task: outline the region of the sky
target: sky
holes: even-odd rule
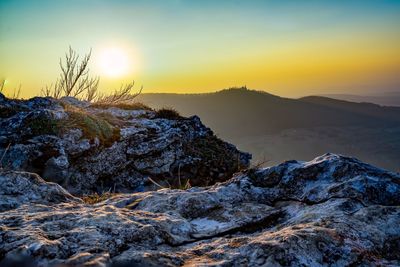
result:
[[[38,95],[43,87],[54,82],[59,74],[59,58],[63,56],[70,46],[82,55],[93,49],[90,67],[92,75],[100,75],[100,91],[109,92],[118,88],[120,84],[134,80],[138,86],[143,85],[143,92],[199,93],[216,91],[226,88],[245,85],[249,88],[260,90],[287,97],[299,97],[304,95],[334,93],[361,94],[377,94],[390,91],[400,91],[400,1],[341,1],[283,1],[236,1],[132,0],[0,0],[0,79],[6,79],[5,91],[10,91],[21,85],[23,98]]]

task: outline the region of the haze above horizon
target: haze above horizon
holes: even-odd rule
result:
[[[54,1],[0,0],[0,79],[7,79],[7,90],[22,84],[22,97],[37,95],[43,86],[55,82],[59,72],[58,62],[70,45],[82,54],[92,49],[91,73],[101,76],[101,90],[106,92],[118,88],[121,83],[134,79],[139,84],[143,84],[146,92],[179,93],[194,93],[211,92],[225,88],[244,85],[281,96],[295,97],[313,94],[375,94],[381,92],[400,91],[400,1],[200,1],[136,1],[118,0]]]

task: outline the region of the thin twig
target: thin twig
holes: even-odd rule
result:
[[[161,188],[161,189],[165,189],[166,188],[162,186],[155,181],[149,177],[148,176],[148,180],[154,184],[155,185]]]
[[[3,154],[0,161],[0,169],[3,169],[2,163],[5,156],[9,149],[11,145],[11,143],[9,143],[4,152],[3,153]]]

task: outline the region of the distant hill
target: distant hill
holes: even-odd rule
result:
[[[400,126],[400,107],[383,107],[373,104],[348,102],[322,97],[306,97],[298,99],[283,98],[263,92],[243,89],[229,89],[214,93],[200,94],[144,94],[140,96],[140,100],[154,107],[161,107],[168,106],[173,107],[184,115],[199,115],[205,122],[219,133],[229,137],[241,137],[245,136],[279,132],[286,129],[328,126],[350,126],[383,127]]]
[[[296,99],[283,98],[264,92],[249,90],[243,88],[223,90],[215,93],[199,94],[144,94],[140,96],[139,100],[153,107],[173,107],[184,115],[198,115],[206,125],[210,126],[219,136],[236,144],[242,149],[249,151],[255,156],[255,161],[261,161],[265,158],[270,160],[271,164],[287,159],[298,158],[306,160],[325,152],[332,152],[352,155],[380,166],[394,170],[399,170],[400,164],[400,141],[400,107],[383,107],[375,104],[365,103],[357,103],[317,96],[313,96]]]
[[[337,99],[350,101],[355,102],[364,102],[373,103],[386,106],[400,106],[400,92],[385,92],[387,93],[383,93],[374,95],[365,95],[343,94],[326,94],[320,95],[327,97]]]

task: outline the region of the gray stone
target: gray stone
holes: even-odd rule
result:
[[[64,189],[56,183],[52,183],[46,182],[35,173],[8,171],[0,170],[0,213],[24,205],[38,204],[43,205],[54,205],[62,202],[75,203],[83,202],[78,198],[76,198],[71,195]]]
[[[93,107],[86,102],[69,97],[65,97],[60,100],[37,97],[29,100],[11,100],[4,98],[0,104],[0,108],[4,107],[4,118],[0,118],[0,153],[4,155],[2,166],[11,170],[29,171],[37,173],[47,180],[56,182],[66,187],[71,193],[80,195],[98,192],[107,191],[111,188],[119,192],[132,192],[152,188],[143,185],[149,176],[166,184],[178,185],[178,177],[190,181],[195,185],[207,185],[229,179],[234,172],[249,166],[251,155],[239,151],[233,146],[216,138],[211,130],[203,125],[198,117],[171,119],[156,118],[154,110],[126,110],[114,107],[102,109]],[[195,141],[220,140],[217,146],[194,152],[189,148],[196,148]],[[209,154],[218,155],[224,159],[223,164],[209,158]],[[241,160],[238,165],[238,156]]]
[[[186,266],[398,266],[400,262],[400,175],[376,168],[355,159],[332,154],[327,154],[308,162],[289,161],[277,166],[251,170],[238,174],[228,181],[204,188],[194,187],[186,191],[166,189],[157,191],[129,194],[118,194],[102,202],[91,205],[81,203],[55,184],[47,183],[35,175],[30,179],[26,173],[6,172],[0,175],[1,207],[7,207],[0,215],[0,264],[24,256],[39,266],[50,266],[58,264],[101,266]]]

